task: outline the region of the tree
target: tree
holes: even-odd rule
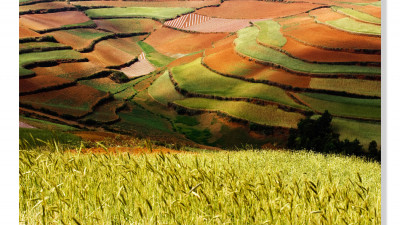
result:
[[[370,142],[368,149],[369,156],[374,159],[378,161],[381,161],[381,151],[378,150],[377,146],[377,142],[374,140]]]

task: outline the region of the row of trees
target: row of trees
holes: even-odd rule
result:
[[[323,153],[332,153],[349,155],[364,156],[379,161],[381,160],[381,152],[378,150],[376,141],[371,141],[368,149],[363,149],[363,147],[357,139],[350,141],[347,138],[343,141],[339,140],[339,134],[334,132],[331,124],[332,116],[328,111],[325,111],[322,116],[315,120],[314,120],[309,117],[300,121],[297,129],[291,129],[288,141],[287,147],[291,149],[306,149]]]

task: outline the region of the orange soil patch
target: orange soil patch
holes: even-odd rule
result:
[[[196,54],[185,56],[175,60],[168,65],[168,68],[171,68],[188,63],[193,61],[198,58],[202,56],[204,54],[201,52]]]
[[[151,32],[156,29],[161,28],[162,24],[158,22],[151,19],[145,19],[131,18],[129,19],[110,19],[98,20],[94,20],[97,26],[97,28],[103,29],[116,33],[121,33],[142,32]]]
[[[121,65],[130,61],[139,56],[142,51],[141,47],[136,43],[141,40],[146,36],[134,36],[136,37],[122,38],[105,40],[97,43],[93,51],[89,53],[84,53],[83,55],[88,58],[92,62],[103,67]]]
[[[24,26],[20,23],[19,28],[19,38],[36,37],[42,36],[40,34]]]
[[[326,50],[319,48],[305,45],[289,37],[286,37],[287,41],[285,45],[281,48],[285,50],[293,56],[297,58],[303,59],[308,61],[317,62],[381,62],[381,55],[365,54],[360,54],[337,51]]]
[[[43,30],[53,28],[57,28],[66,25],[70,24],[74,24],[86,22],[90,20],[83,12],[75,11],[69,11],[65,12],[62,12],[42,14],[32,14],[24,15],[20,16],[20,21],[26,26],[32,29],[37,30]]]
[[[145,41],[147,43],[154,47],[158,51],[166,55],[176,54],[181,53],[185,54],[202,50],[206,48],[211,47],[212,43],[224,38],[229,34],[224,33],[214,34],[201,34],[187,33],[164,27],[157,30],[150,35]]]
[[[72,29],[74,30],[69,30],[50,32],[45,35],[49,35],[54,36],[57,41],[63,44],[70,46],[74,49],[81,49],[89,46],[93,40],[94,40],[111,33],[105,32],[99,30],[91,29]],[[92,36],[87,34],[97,34]]]
[[[126,152],[128,153],[137,155],[142,154],[158,154],[162,152],[164,154],[173,154],[184,153],[188,154],[188,152],[178,151],[163,147],[155,147],[150,151],[149,149],[142,147],[111,147],[106,150],[102,148],[96,147],[98,148],[93,148],[83,149],[82,148],[81,153],[88,154],[107,154],[111,153],[113,154],[118,153],[122,153]],[[75,153],[79,151],[75,149],[70,151],[70,152]],[[194,154],[196,153],[190,152],[190,154]]]
[[[286,35],[289,35],[303,42],[316,46],[326,47],[330,48],[349,49],[368,49],[377,50],[381,49],[381,38],[377,37],[365,36],[353,34],[343,31],[337,30],[324,25],[311,22],[309,23],[303,23],[296,28],[298,29],[283,29],[283,33]]]
[[[206,6],[219,4],[220,2],[219,0],[195,1],[179,1],[174,0],[170,1],[75,1],[71,3],[75,5],[88,6],[103,6],[124,7],[181,7],[198,8]]]
[[[312,78],[305,76],[298,76],[282,70],[277,70],[270,67],[265,66],[243,58],[236,54],[232,43],[225,43],[227,44],[220,45],[214,49],[206,49],[206,57],[202,60],[208,67],[223,74],[234,75],[239,77],[252,78],[256,80],[269,80],[269,81],[291,86],[305,88],[309,87],[309,83]]]
[[[263,19],[283,17],[298,14],[309,10],[315,8],[319,6],[318,4],[304,3],[280,3],[276,2],[254,1],[236,2],[224,1],[220,7],[214,7],[199,9],[196,13],[207,16],[220,18],[239,19]]]
[[[36,76],[31,78],[21,79],[19,81],[19,93],[25,93],[35,91],[37,91],[44,88],[47,88],[55,86],[59,86],[65,84],[71,83],[71,80],[66,79],[64,78],[52,76]]]
[[[353,8],[355,10],[369,14],[378,18],[381,18],[381,7],[374,6],[370,5],[364,6],[358,6],[352,5],[351,8]]]
[[[37,67],[33,69],[32,70],[39,76],[56,76],[75,80],[76,79],[86,77],[98,72],[102,71],[103,69],[99,67],[95,64],[91,62],[80,62],[76,63],[63,63],[56,66],[50,67]]]
[[[119,140],[128,140],[132,138],[128,136],[114,133],[109,132],[95,131],[73,131],[71,133],[82,138],[83,140],[88,141],[95,142],[97,141],[110,140],[114,141]]]
[[[70,5],[65,2],[46,2],[44,3],[39,3],[30,5],[20,6],[19,7],[19,11],[22,12],[32,10],[45,10],[50,9],[69,8],[75,8],[74,6]]]
[[[59,115],[69,115],[77,117],[83,116],[92,110],[92,107],[96,104],[102,99],[103,99],[109,95],[104,92],[98,90],[85,85],[78,85],[80,84],[74,86],[52,91],[45,92],[23,96],[20,96],[20,103],[28,105],[37,110],[44,110],[53,112]]]
[[[333,11],[329,8],[324,8],[320,9],[314,10],[309,13],[311,17],[316,17],[317,20],[323,22],[324,22],[341,19],[346,17],[348,17],[344,15]]]

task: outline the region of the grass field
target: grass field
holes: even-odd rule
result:
[[[181,94],[177,92],[168,75],[168,71],[166,71],[149,87],[148,91],[150,95],[156,100],[161,103],[165,105],[167,105],[168,102],[172,102],[176,100],[182,99],[185,97],[181,95]]]
[[[271,126],[278,126],[292,128],[296,128],[298,121],[304,117],[300,114],[291,112],[287,112],[277,108],[277,106],[273,106],[269,105],[265,106],[261,106],[253,104],[247,102],[233,101],[221,101],[212,99],[196,98],[188,98],[181,100],[176,100],[175,103],[182,106],[193,109],[199,109],[223,112],[235,117],[247,120],[256,123]]]
[[[333,7],[333,9],[339,12],[359,20],[363,21],[377,24],[381,24],[381,19],[365,13],[349,8]]]
[[[87,116],[82,119],[84,121],[94,121],[100,123],[114,122],[115,121],[119,118],[117,114],[116,115],[116,111],[119,107],[123,106],[124,102],[119,100],[114,100],[105,103],[96,108],[96,110],[91,114]]]
[[[381,99],[363,99],[344,97],[331,95],[311,93],[302,93],[295,95],[308,104],[314,109],[321,113],[327,110],[333,115],[344,116],[356,118],[362,118],[381,119]]]
[[[19,44],[19,49],[20,51],[34,49],[39,49],[54,48],[61,47],[65,47],[67,46],[60,43],[54,42],[29,42],[25,43]]]
[[[37,128],[45,130],[65,131],[72,131],[77,130],[77,128],[70,126],[62,124],[55,123],[44,120],[37,119],[33,118],[25,117],[26,116],[21,116],[20,115],[19,120]]]
[[[191,92],[226,97],[237,97],[254,98],[277,102],[282,104],[299,108],[305,108],[305,107],[294,102],[282,89],[264,84],[247,82],[242,80],[222,76],[211,71],[201,65],[201,60],[200,58],[192,62],[181,66],[175,67],[171,70],[174,78],[181,88]]]
[[[347,31],[352,32],[360,33],[364,34],[381,35],[381,26],[379,25],[369,24],[357,21],[351,18],[344,18],[340,19],[331,21],[327,21],[326,23],[336,28]]]
[[[75,146],[80,144],[81,138],[72,134],[64,132],[58,130],[54,130],[29,128],[19,128],[19,145],[20,149],[24,149],[26,150],[39,147],[46,147],[50,142],[53,146],[55,143],[70,146]]]
[[[30,224],[64,223],[69,224],[106,224],[110,223],[127,224],[153,224],[157,223],[168,224],[261,224],[265,223],[274,224],[381,224],[381,169],[379,164],[352,157],[343,157],[302,152],[274,151],[246,151],[167,155],[163,154],[135,155],[126,153],[106,154],[89,154],[49,152],[38,149],[30,151],[21,148],[19,159],[19,210],[19,222]]]
[[[146,59],[152,64],[157,67],[162,67],[170,63],[175,59],[160,53],[157,51],[150,45],[142,41],[139,41],[138,44],[146,54]]]
[[[59,60],[78,59],[82,59],[80,53],[73,50],[57,50],[59,51],[38,52],[30,53],[20,54],[19,58],[19,62],[20,66],[22,66],[36,62],[43,62],[55,60]]]
[[[314,74],[361,74],[371,76],[375,75],[380,74],[380,68],[374,67],[353,66],[343,65],[333,65],[315,64],[309,63],[296,59],[290,57],[280,52],[264,46],[258,44],[256,41],[259,32],[259,28],[252,26],[238,31],[238,37],[235,41],[236,47],[236,51],[255,59],[279,65],[291,70],[294,71],[309,73]]]
[[[272,20],[268,20],[266,21],[257,22],[255,23],[260,29],[259,33],[257,39],[257,40],[268,45],[279,47],[280,47],[284,46],[286,42],[286,38],[284,37],[280,31],[280,27],[281,28],[280,24]]]
[[[340,91],[345,91],[349,93],[360,94],[370,96],[381,96],[381,81],[376,81],[356,79],[352,79],[318,78],[312,78],[310,82],[310,87],[313,88],[329,90]]]
[[[109,8],[91,9],[84,11],[88,16],[92,18],[102,18],[125,17],[130,17],[134,18],[137,17],[141,17],[161,19],[171,19],[176,17],[179,15],[189,13],[194,11],[194,8],[166,7],[128,7],[124,8]]]

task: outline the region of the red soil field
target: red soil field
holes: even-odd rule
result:
[[[97,39],[102,36],[100,35],[102,34],[106,35],[112,33],[109,33],[94,29],[72,29],[74,30],[57,31],[51,32],[46,34],[46,35],[50,35],[56,38],[57,41],[63,44],[70,46],[74,49],[79,50],[77,49],[82,49],[89,46],[93,40]],[[98,35],[92,36],[86,35],[91,33],[94,34],[100,34]]]
[[[211,47],[212,43],[217,41],[229,35],[225,33],[215,34],[200,34],[188,33],[175,30],[167,27],[162,28],[157,30],[150,35],[145,41],[147,43],[154,47],[158,51],[166,55],[171,55],[180,53],[185,54],[202,50],[206,48]]]
[[[346,52],[325,50],[320,48],[305,45],[289,37],[286,37],[287,41],[285,45],[281,48],[291,54],[292,56],[309,61],[316,62],[381,62],[381,55],[350,53]]]
[[[174,0],[170,1],[78,1],[70,2],[75,5],[88,6],[103,6],[124,7],[179,7],[198,8],[213,5],[219,4],[220,2],[219,0],[193,1],[179,1]]]
[[[50,9],[69,8],[75,8],[72,4],[68,5],[65,1],[63,2],[49,2],[33,4],[31,5],[19,6],[19,10],[20,12],[32,10],[44,10]]]
[[[35,32],[28,28],[20,24],[19,27],[19,38],[36,37],[42,36],[39,33]]]
[[[191,62],[200,57],[202,57],[203,53],[201,53],[203,52],[199,53],[182,57],[175,60],[168,65],[168,68],[171,68],[181,65]]]
[[[378,18],[381,18],[381,7],[374,6],[370,5],[364,6],[358,6],[352,5],[352,8],[355,10],[369,14]]]
[[[91,62],[79,62],[75,63],[63,63],[56,66],[50,67],[37,67],[33,69],[32,70],[39,76],[55,76],[66,78],[73,80],[89,76],[95,73],[102,71],[104,69]]]
[[[97,43],[93,51],[89,53],[83,53],[84,57],[86,57],[92,62],[102,67],[113,66],[121,65],[128,62],[132,60],[136,57],[139,56],[142,51],[140,47],[136,42],[141,40],[146,36],[134,36],[136,37],[122,38],[105,40]]]
[[[69,115],[77,117],[83,116],[91,111],[92,107],[99,101],[104,98],[108,96],[108,94],[104,92],[98,90],[85,85],[77,85],[65,88],[57,90],[45,92],[23,96],[20,96],[20,103],[29,105],[37,110],[44,109],[51,111],[60,115]]]
[[[348,49],[364,49],[381,50],[381,37],[375,37],[358,35],[334,29],[322,24],[318,24],[313,22],[304,22],[296,28],[298,29],[283,29],[284,35],[289,35],[294,38],[301,41],[312,45],[331,48]]]
[[[216,18],[212,18],[202,23],[197,24],[189,27],[184,28],[184,30],[194,31],[199,32],[235,32],[250,25],[250,22],[254,22],[258,20],[254,19],[252,20],[244,19],[228,19]]]
[[[332,11],[332,9],[328,8],[324,8],[320,9],[314,10],[309,13],[311,17],[316,17],[317,20],[321,22],[325,22],[339,19],[347,17],[345,15]]]
[[[321,5],[316,4],[306,3],[281,3],[275,2],[253,1],[248,1],[244,2],[238,1],[233,2],[229,1],[226,1],[222,3],[220,7],[214,7],[204,8],[195,12],[198,14],[213,17],[219,18],[240,19],[263,19],[283,17],[298,14],[320,6]]]
[[[151,19],[139,19],[135,18],[133,19],[113,19],[97,20],[93,20],[96,24],[98,28],[103,29],[116,33],[123,33],[144,32],[151,32],[155,29],[161,28],[162,24],[158,22]]]
[[[125,73],[129,78],[131,78],[144,75],[153,72],[156,68],[145,58],[139,58],[139,61],[128,67],[125,67],[120,70]]]
[[[67,84],[72,82],[71,80],[59,77],[53,76],[36,76],[31,78],[21,79],[19,81],[19,93],[25,93],[39,90],[45,88]]]
[[[70,24],[74,24],[86,22],[90,20],[83,12],[73,11],[69,11],[65,12],[62,12],[42,14],[34,14],[22,15],[19,20],[26,26],[34,30],[43,30],[53,28],[57,28],[66,25]]]
[[[204,57],[203,62],[209,67],[213,70],[217,71],[224,74],[234,75],[239,77],[252,78],[256,80],[267,80],[278,83],[286,85],[290,85],[295,87],[308,88],[309,84],[311,78],[306,76],[298,76],[282,70],[277,70],[248,60],[243,58],[236,54],[233,44],[228,42],[230,39],[226,39],[223,44],[219,45],[214,49],[206,49],[206,57]]]

